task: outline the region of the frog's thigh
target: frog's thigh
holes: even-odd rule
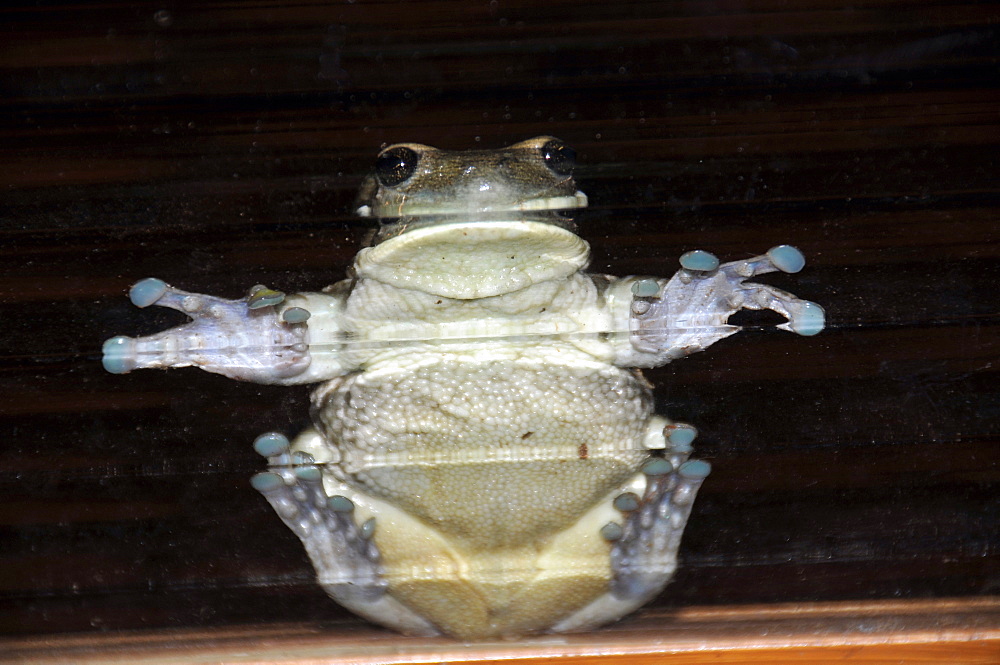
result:
[[[359,499],[359,505],[377,506],[379,523],[375,538],[381,551],[391,593],[421,615],[429,618],[447,634],[461,638],[473,639],[544,631],[569,613],[583,607],[606,592],[613,579],[610,554],[613,546],[601,535],[601,527],[612,520],[622,521],[622,514],[613,507],[614,497],[638,484],[638,492],[646,484],[639,473],[635,481],[624,485],[608,495],[571,527],[551,538],[540,552],[535,543],[478,551],[459,551],[433,530],[393,506],[385,506],[371,500]]]
[[[550,630],[565,616],[586,607],[609,590],[613,577],[611,562],[611,543],[602,536],[602,528],[610,522],[622,521],[622,514],[613,507],[614,498],[626,491],[640,491],[645,484],[641,473],[610,493],[576,521],[572,526],[560,532],[547,543],[535,562],[534,570],[525,575],[523,589],[512,604],[517,610],[517,616],[508,617],[507,632],[512,634]]]
[[[470,577],[470,556],[457,550],[434,529],[400,509],[385,502],[368,496],[356,496],[360,520],[371,514],[376,520],[374,540],[381,555],[383,575],[390,594],[416,615],[427,619],[444,632],[452,636],[473,638],[491,634],[491,598]]]
[[[686,453],[672,454],[668,451],[667,458],[653,458],[644,465],[643,473],[637,474],[611,501],[605,502],[586,517],[586,528],[597,531],[598,537],[614,538],[609,557],[610,582],[607,590],[590,603],[550,627],[551,632],[559,632],[589,629],[617,619],[635,610],[659,593],[671,578],[675,569],[680,541],[697,491],[710,469],[707,463],[697,460],[680,463],[676,469],[667,459],[673,458],[677,462],[686,457]],[[618,519],[604,519],[610,513]]]
[[[373,537],[373,531],[393,531],[392,517],[387,515],[384,507],[342,485],[319,465],[303,463],[296,453],[307,452],[320,464],[329,461],[329,450],[316,430],[309,428],[298,437],[289,449],[286,438],[274,435],[260,437],[255,447],[269,458],[271,469],[254,477],[252,483],[266,498],[287,526],[300,538],[315,569],[319,583],[327,593],[343,606],[372,621],[409,634],[433,635],[440,633],[436,627],[395,598],[389,591],[397,574],[392,564],[383,558],[381,538]]]

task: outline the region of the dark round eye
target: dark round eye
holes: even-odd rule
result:
[[[571,175],[576,163],[576,153],[574,149],[558,140],[551,140],[542,145],[541,152],[545,162],[550,169],[555,173],[559,175],[567,176]]]
[[[375,172],[378,179],[385,187],[393,187],[407,181],[413,174],[417,166],[419,159],[418,153],[411,149],[403,146],[396,146],[381,153],[376,160]]]

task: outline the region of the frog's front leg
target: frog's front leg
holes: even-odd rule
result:
[[[824,311],[818,304],[798,298],[792,294],[771,286],[745,281],[755,276],[776,271],[795,273],[803,268],[805,261],[800,251],[788,245],[773,247],[765,254],[750,259],[720,264],[717,258],[707,252],[697,250],[681,256],[681,269],[669,280],[646,278],[621,281],[619,288],[629,287],[629,297],[618,297],[623,306],[627,301],[630,344],[616,364],[636,366],[655,366],[704,349],[714,343],[739,331],[739,327],[726,323],[730,316],[742,309],[770,309],[787,318],[778,328],[808,336],[819,333],[824,327]]]
[[[326,357],[318,363],[310,349],[310,307],[323,309],[328,321],[330,311],[340,310],[340,298],[325,294],[303,294],[285,298],[284,294],[262,286],[253,287],[245,298],[233,300],[183,291],[154,278],[147,278],[135,284],[128,295],[138,308],[153,305],[179,310],[191,317],[192,321],[150,336],[135,338],[119,336],[107,340],[103,346],[103,365],[111,373],[123,373],[142,368],[168,368],[193,366],[234,379],[273,384],[286,384],[312,382],[338,375],[343,371],[335,358]]]

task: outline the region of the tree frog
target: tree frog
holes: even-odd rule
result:
[[[748,278],[772,271],[798,272],[805,262],[799,250],[784,244],[751,259],[723,263],[705,250],[686,252],[672,278],[588,274],[589,245],[576,234],[571,212],[588,205],[573,179],[575,151],[555,138],[542,136],[496,150],[448,151],[410,142],[384,148],[362,187],[357,212],[374,221],[373,242],[357,254],[350,277],[318,292],[287,294],[259,285],[238,301],[186,292],[149,277],[129,291],[134,305],[173,307],[193,320],[147,338],[113,337],[104,344],[103,366],[111,372],[192,366],[241,380],[272,384],[318,383],[312,395],[312,426],[291,441],[279,432],[264,433],[253,444],[270,466],[250,481],[302,542],[326,593],[357,614],[405,633],[475,639],[588,629],[622,617],[657,595],[675,571],[678,546],[696,494],[710,464],[690,458],[695,428],[654,414],[651,387],[640,372],[703,349],[739,330],[726,320],[739,309],[771,309],[788,319],[779,328],[811,336],[825,326],[822,307]]]

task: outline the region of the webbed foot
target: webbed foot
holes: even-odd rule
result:
[[[269,460],[269,470],[258,474],[251,479],[251,485],[263,495],[282,520],[301,541],[316,571],[319,584],[336,601],[360,615],[408,634],[433,635],[440,633],[435,626],[408,608],[389,593],[389,584],[384,573],[379,550],[373,539],[377,522],[374,517],[357,524],[355,503],[345,495],[328,496],[323,483],[324,472],[311,455],[301,451],[291,452],[288,439],[279,433],[266,433],[254,441],[254,449]],[[318,436],[314,430],[307,430],[296,442],[296,446],[309,438]]]
[[[610,558],[611,578],[608,591],[551,627],[553,633],[589,629],[619,618],[637,609],[659,593],[669,581],[677,567],[677,556],[682,536],[697,492],[710,470],[710,464],[700,460],[688,460],[695,431],[689,426],[677,423],[664,428],[663,434],[666,444],[662,457],[651,457],[641,468],[644,485],[641,496],[631,491],[624,491],[613,499],[612,506],[623,518],[621,523],[617,520],[607,522],[600,530],[601,537],[611,542]]]
[[[372,539],[375,527],[374,517],[359,525],[354,520],[354,503],[345,496],[327,496],[323,487],[323,473],[307,453],[289,453],[289,440],[280,434],[270,433],[258,437],[254,444],[256,451],[269,459],[270,470],[253,476],[251,483],[268,501],[284,522],[301,540],[321,577],[320,582],[328,592],[338,598],[350,598],[362,601],[374,601],[386,593],[387,585],[382,575],[379,552]]]
[[[615,504],[626,516],[625,524],[619,537],[615,539],[611,554],[613,577],[611,591],[614,596],[622,600],[638,600],[643,604],[662,589],[674,572],[681,538],[697,492],[710,470],[710,464],[700,460],[683,461],[676,469],[668,459],[652,458],[642,469],[648,480],[642,498],[626,493],[617,498]]]
[[[720,264],[716,257],[699,249],[681,256],[681,269],[664,285],[659,280],[643,279],[632,284],[633,297],[629,320],[632,344],[639,351],[656,354],[663,362],[704,349],[713,343],[737,332],[740,327],[727,324],[728,317],[742,309],[767,309],[777,312],[789,320],[777,327],[805,336],[817,334],[824,328],[824,311],[818,304],[801,299],[788,292],[766,285],[746,282],[754,276],[776,271],[795,273],[803,268],[805,261],[800,251],[790,245],[781,245],[751,259]]]
[[[138,308],[153,305],[179,310],[191,317],[192,321],[154,335],[136,338],[120,336],[109,339],[103,345],[103,365],[109,372],[122,374],[140,368],[164,368],[194,366],[235,379],[271,383],[302,373],[311,363],[306,337],[308,312],[298,307],[286,308],[280,313],[275,309],[285,295],[262,286],[256,286],[242,299],[232,300],[182,291],[154,278],[147,278],[132,286],[129,298]]]

